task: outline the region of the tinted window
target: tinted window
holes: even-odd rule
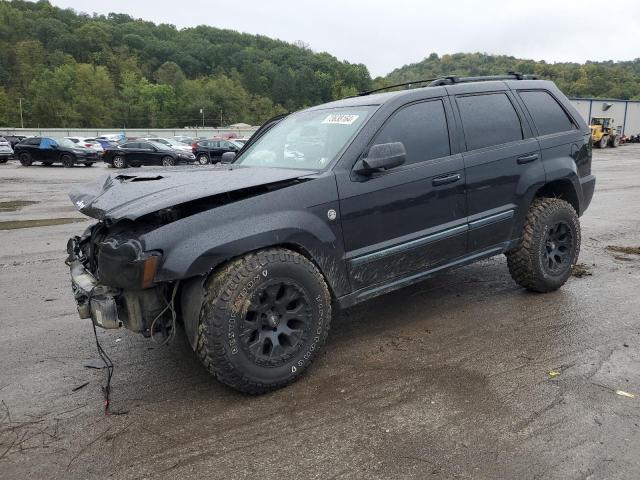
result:
[[[375,144],[381,144],[395,142],[402,142],[406,150],[406,164],[410,164],[450,155],[449,138],[445,113],[442,101],[430,101],[411,105],[402,109],[393,115],[376,138]]]
[[[542,91],[518,91],[521,97],[533,119],[538,131],[539,135],[545,135],[553,133],[563,132],[574,129],[574,124],[563,109],[553,97],[548,92]]]
[[[129,149],[137,148],[137,144],[133,142],[129,142],[121,145],[120,144],[120,148]]]
[[[149,143],[142,142],[138,144],[138,148],[146,150],[152,150],[154,149],[152,145]]]
[[[42,138],[36,137],[34,138],[26,139],[24,142],[24,144],[29,145],[40,145],[41,139]]]
[[[209,148],[219,148],[219,142],[217,141],[209,141],[208,144]]]
[[[518,116],[511,102],[506,94],[500,93],[460,97],[456,98],[462,120],[465,137],[468,151],[490,146],[502,144],[523,139],[521,124]]]

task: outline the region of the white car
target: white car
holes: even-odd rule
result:
[[[91,149],[98,152],[103,152],[103,148],[101,144],[95,140],[90,140],[84,137],[64,137],[67,139],[78,145]]]
[[[190,146],[175,140],[157,137],[146,137],[138,140],[152,141],[153,142],[161,143],[168,146],[173,149],[179,151],[192,153],[192,147]]]
[[[0,163],[6,163],[13,154],[13,150],[9,141],[7,141],[4,137],[0,137]]]

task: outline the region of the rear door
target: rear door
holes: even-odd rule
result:
[[[466,216],[467,212],[464,181],[464,168],[462,156],[451,147],[450,137],[452,124],[451,109],[448,98],[436,98],[406,105],[395,111],[377,133],[363,154],[373,145],[402,141],[407,153],[405,164],[361,179],[347,171],[338,173],[336,177],[340,196],[340,207],[347,262],[353,289],[360,290],[380,285],[381,289],[390,282],[408,278],[464,255],[466,251]]]
[[[455,95],[458,118],[462,128],[465,153],[463,155],[466,175],[469,231],[469,252],[480,252],[504,247],[511,238],[514,218],[528,208],[523,199],[524,193],[523,189],[531,185],[531,178],[538,178],[544,182],[544,172],[540,159],[539,146],[511,91],[500,91]]]
[[[548,172],[563,170],[569,165],[573,165],[578,157],[588,155],[585,151],[588,147],[589,137],[580,131],[576,122],[562,106],[553,93],[547,90],[538,89],[516,90],[521,100],[526,113],[530,115],[533,125],[537,132],[544,167]]]

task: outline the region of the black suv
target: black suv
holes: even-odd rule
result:
[[[113,175],[106,181],[74,190],[69,196],[82,213],[100,220],[68,244],[68,260],[80,316],[106,328],[124,327],[164,341],[172,340],[178,322],[182,323],[189,342],[204,365],[220,381],[244,392],[261,393],[290,383],[308,367],[325,341],[334,308],[343,308],[424,279],[436,273],[504,253],[514,281],[533,292],[550,292],[564,285],[578,257],[581,237],[579,219],[592,199],[595,183],[591,170],[590,129],[554,83],[513,75],[485,78],[441,78],[422,88],[357,96],[300,111],[264,124],[238,154],[226,154],[222,165],[188,171],[184,169],[137,175]]]
[[[70,140],[65,138],[39,137],[30,137],[24,139],[14,147],[14,156],[18,158],[22,166],[29,167],[35,162],[41,162],[44,166],[49,166],[55,163],[60,163],[65,167],[70,168],[77,164],[83,164],[89,168],[100,159],[96,151],[76,144]]]
[[[217,163],[221,161],[223,154],[230,152],[236,152],[240,150],[239,146],[229,141],[222,139],[210,139],[206,140],[201,140],[197,141],[192,144],[192,150],[198,163],[201,164]]]

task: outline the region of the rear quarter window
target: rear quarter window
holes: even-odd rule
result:
[[[564,132],[575,129],[574,123],[565,111],[559,104],[555,98],[546,91],[539,90],[537,91],[518,91],[518,92],[531,116],[540,136],[556,133]]]
[[[478,95],[455,97],[462,121],[467,150],[473,150],[491,146],[499,145],[524,139],[520,119],[506,93],[491,93]]]

